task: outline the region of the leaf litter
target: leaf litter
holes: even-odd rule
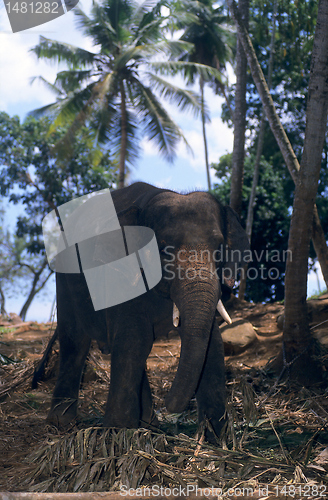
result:
[[[63,432],[45,424],[45,417],[49,408],[58,364],[58,346],[54,351],[46,370],[45,379],[34,392],[30,388],[32,373],[46,342],[45,335],[48,331],[44,328],[37,332],[34,340],[25,341],[21,332],[22,342],[12,342],[4,355],[21,362],[0,367],[0,490],[40,492],[86,492],[118,491],[122,488],[150,488],[154,485],[166,487],[194,485],[200,488],[219,488],[223,497],[228,496],[230,488],[251,488],[254,492],[262,485],[268,485],[270,493],[279,488],[302,485],[310,488],[307,498],[315,498],[319,488],[328,486],[328,391],[323,388],[306,388],[292,385],[287,381],[278,382],[263,370],[266,361],[280,349],[281,341],[257,343],[240,355],[226,357],[227,375],[227,401],[226,424],[217,445],[211,445],[204,440],[206,425],[197,430],[197,404],[194,399],[183,414],[168,414],[163,406],[163,397],[173,379],[178,361],[179,341],[174,336],[158,342],[148,364],[148,372],[154,398],[155,409],[162,429],[107,429],[100,426],[107,394],[110,355],[101,356],[95,345],[89,357],[81,392],[79,419]],[[269,314],[264,306],[257,305],[260,326]],[[253,323],[256,327],[256,310],[249,308]]]

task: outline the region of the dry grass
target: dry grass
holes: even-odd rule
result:
[[[181,415],[168,415],[163,408],[156,410],[166,432],[156,432],[144,429],[105,429],[97,425],[85,427],[86,423],[97,421],[102,405],[95,405],[93,398],[97,386],[102,385],[101,377],[87,385],[83,392],[82,402],[83,418],[69,433],[61,434],[49,427],[44,431],[43,442],[34,447],[21,464],[19,484],[15,478],[15,489],[38,492],[117,491],[124,485],[128,488],[148,487],[155,484],[165,486],[182,485],[196,485],[201,488],[221,488],[223,493],[234,487],[249,487],[256,488],[264,484],[272,487],[293,484],[321,485],[328,482],[328,459],[317,463],[316,458],[328,443],[327,415],[328,405],[322,392],[288,387],[284,383],[275,387],[276,392],[267,398],[268,386],[274,387],[274,381],[257,372],[262,377],[261,390],[258,384],[254,391],[250,375],[243,373],[228,381],[227,423],[218,446],[212,446],[203,441],[203,428],[195,438],[196,420],[195,402]],[[29,392],[16,397],[15,404],[26,409]],[[49,405],[50,394],[42,392],[38,406]],[[19,382],[23,372],[15,365]],[[27,418],[17,414],[16,422]],[[18,383],[13,379],[13,387],[18,388]],[[152,383],[159,384],[159,380],[152,378]],[[29,366],[24,373],[30,374]]]
[[[28,356],[19,363],[0,367],[0,490],[46,492],[118,491],[123,485],[129,488],[150,487],[154,485],[195,485],[201,488],[221,488],[223,496],[227,496],[230,488],[251,488],[255,491],[262,485],[268,485],[270,491],[288,486],[307,486],[307,498],[319,498],[318,487],[328,484],[328,392],[321,388],[308,389],[291,385],[286,382],[277,383],[255,364],[251,369],[252,360],[256,358],[260,346],[253,346],[246,355],[227,358],[227,423],[217,446],[208,445],[204,439],[204,428],[197,431],[197,417],[196,404],[194,400],[183,414],[169,415],[163,406],[163,397],[173,378],[177,362],[178,345],[169,346],[164,342],[155,352],[148,369],[157,414],[161,424],[161,431],[116,429],[105,429],[100,426],[108,388],[108,373],[109,357],[101,356],[96,349],[92,350],[81,392],[79,421],[63,434],[43,423],[49,408],[58,354],[53,355],[44,381],[35,392],[30,390],[31,377],[36,359]]]

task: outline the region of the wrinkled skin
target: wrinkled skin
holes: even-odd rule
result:
[[[248,240],[234,212],[228,207],[223,207],[208,193],[198,192],[182,195],[169,191],[161,190],[143,183],[138,183],[112,193],[121,226],[134,225],[151,227],[155,232],[160,252],[163,271],[162,280],[150,291],[132,300],[105,310],[94,311],[83,274],[56,274],[58,318],[58,331],[60,343],[60,369],[48,421],[57,425],[66,425],[76,417],[79,387],[84,363],[89,350],[91,339],[96,339],[101,345],[107,345],[111,353],[111,380],[103,425],[110,427],[136,427],[159,424],[153,411],[152,398],[145,366],[155,338],[167,334],[173,328],[172,319],[173,302],[178,307],[180,314],[179,334],[181,338],[181,355],[176,377],[166,398],[166,406],[170,412],[182,412],[192,397],[196,394],[199,422],[207,418],[217,436],[224,422],[225,400],[225,385],[223,345],[215,315],[216,306],[226,286],[222,277],[222,268],[233,268],[232,262],[215,261],[215,252],[223,244],[231,249],[243,251],[248,249]],[[233,280],[230,275],[227,283],[232,284]]]

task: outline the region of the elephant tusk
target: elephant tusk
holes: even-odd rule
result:
[[[225,321],[226,323],[231,324],[232,324],[232,321],[223,304],[221,300],[220,299],[217,305],[217,310]]]
[[[180,313],[175,303],[173,305],[173,323],[174,327],[178,327],[179,323]]]

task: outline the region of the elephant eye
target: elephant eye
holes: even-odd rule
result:
[[[163,240],[161,240],[158,244],[159,251],[160,253],[164,253],[167,246],[166,242]]]
[[[213,236],[218,238],[223,239],[223,237],[222,232],[218,229],[214,229],[213,232]]]

